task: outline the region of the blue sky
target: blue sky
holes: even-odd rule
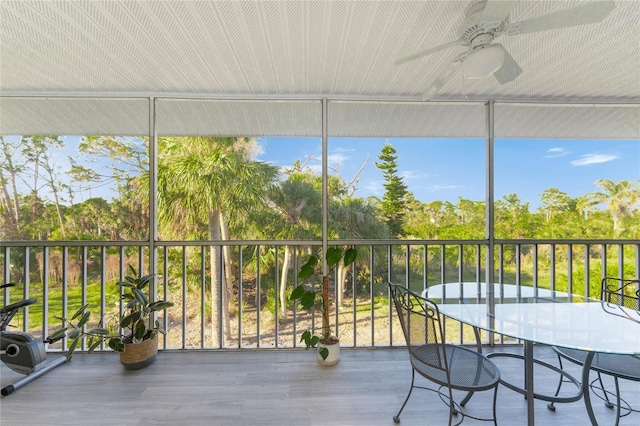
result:
[[[459,198],[480,201],[485,199],[485,139],[395,139],[373,138],[329,138],[329,168],[337,168],[343,179],[350,181],[364,164],[355,195],[363,197],[374,196],[381,197],[384,192],[382,172],[374,165],[387,139],[397,152],[398,172],[418,200],[425,202],[439,200],[457,203]],[[556,188],[575,198],[597,189],[593,182],[599,179],[640,181],[640,140],[517,140],[495,139],[495,195],[496,201],[509,193],[516,193],[523,202],[529,202],[531,212],[540,206],[540,195],[545,189]],[[321,155],[321,138],[286,138],[266,137],[258,139],[264,150],[257,159],[282,167],[290,167],[296,159],[304,162],[309,155],[315,158],[308,164],[319,172]],[[66,159],[70,154],[80,160],[77,151],[78,136],[64,137],[67,148],[55,155],[57,165],[64,169],[68,166]],[[85,194],[81,198],[85,199],[92,195],[110,198],[113,194],[106,186]],[[101,161],[91,164],[97,171],[107,172]]]
[[[604,178],[616,181],[625,180],[640,181],[640,140],[529,140],[495,139],[495,198],[499,199],[510,193],[515,193],[534,210],[540,205],[540,195],[545,189],[556,188],[574,198],[596,190],[595,181]],[[388,139],[397,152],[398,171],[416,198],[424,202],[439,200],[457,203],[459,197],[476,201],[485,200],[485,139]],[[380,197],[384,193],[382,172],[374,165],[387,139],[351,138],[329,138],[329,167],[338,167],[343,178],[350,181],[362,164],[366,162],[356,194],[363,197],[374,195]],[[321,142],[319,138],[260,138],[264,151],[258,159],[280,166],[289,166],[297,159],[303,160],[311,155],[315,157],[314,167],[320,168]]]

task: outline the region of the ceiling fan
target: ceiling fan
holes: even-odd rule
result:
[[[472,79],[481,79],[493,74],[499,84],[504,84],[512,81],[522,73],[522,69],[502,45],[492,41],[502,36],[511,36],[599,22],[603,21],[615,7],[614,1],[597,1],[530,19],[512,23],[508,23],[508,15],[519,0],[486,0],[472,5],[466,12],[466,17],[459,29],[459,38],[454,41],[421,51],[398,60],[394,64],[399,65],[452,47],[463,46],[468,49],[456,56],[445,70],[433,83],[422,98],[429,99],[441,89],[454,70],[454,65],[460,63],[465,77]]]

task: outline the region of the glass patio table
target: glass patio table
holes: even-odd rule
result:
[[[524,353],[525,377],[522,393],[526,395],[528,425],[534,425],[534,398],[549,399],[534,393],[534,363],[541,363],[534,359],[533,349],[535,344],[542,344],[586,351],[588,354],[582,368],[582,394],[592,426],[597,424],[591,405],[589,391],[589,374],[594,355],[596,352],[629,355],[640,355],[640,324],[623,317],[606,312],[599,300],[591,299],[580,302],[570,302],[566,294],[541,289],[504,284],[495,284],[493,310],[486,302],[486,286],[482,283],[447,283],[429,287],[423,292],[424,296],[434,301],[443,315],[474,327],[524,341]]]

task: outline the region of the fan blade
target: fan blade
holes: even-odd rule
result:
[[[516,35],[580,25],[594,23],[598,23],[604,20],[615,7],[614,1],[600,1],[587,4],[573,8],[514,23],[509,26],[505,32],[508,35]]]
[[[504,61],[502,67],[497,70],[494,74],[494,76],[498,82],[502,85],[512,81],[516,78],[522,73],[522,69],[520,67],[514,59],[502,45],[496,44],[501,47],[504,51],[505,55]]]
[[[455,69],[457,62],[450,62],[444,70],[436,79],[423,95],[422,97],[422,101],[426,101],[431,99],[432,97],[436,95],[448,80]]]
[[[440,45],[430,49],[425,50],[403,58],[396,61],[394,64],[397,65],[403,64],[412,60],[423,57],[436,52],[452,47],[462,44],[462,40],[458,38],[458,40]]]
[[[494,28],[504,21],[513,8],[520,0],[488,0],[479,21],[485,28]]]

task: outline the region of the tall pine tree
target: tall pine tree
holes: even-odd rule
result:
[[[405,197],[408,191],[402,177],[397,175],[397,158],[395,148],[387,142],[381,149],[381,153],[378,157],[380,161],[375,163],[376,167],[383,171],[385,192],[383,196],[382,205],[382,213],[392,235],[398,237],[403,235],[403,230],[406,201]]]

